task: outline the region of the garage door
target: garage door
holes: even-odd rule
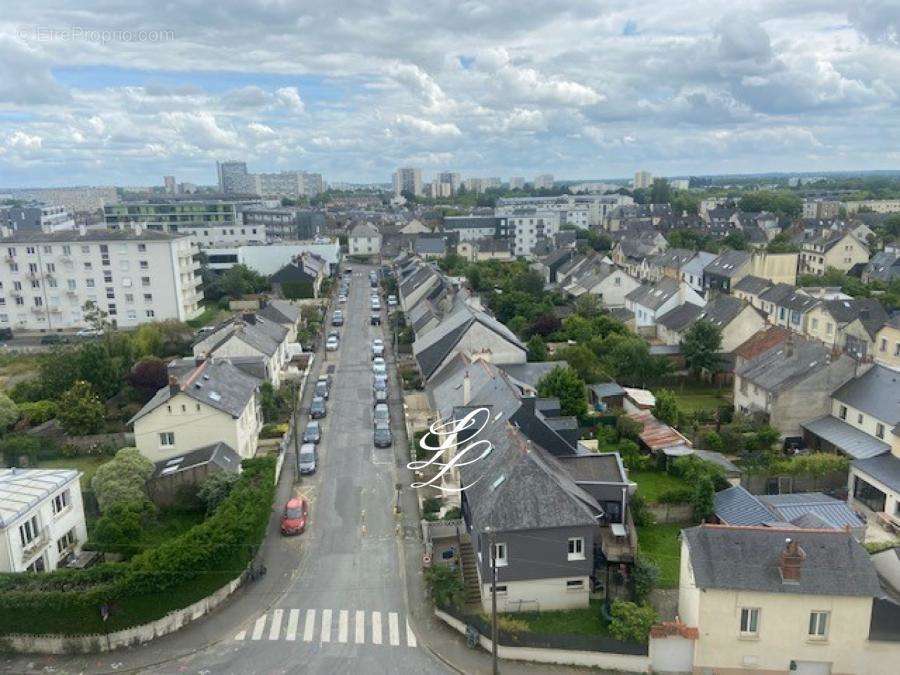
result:
[[[791,672],[801,675],[830,675],[831,671],[831,663],[829,662],[801,661],[794,661],[795,667]]]

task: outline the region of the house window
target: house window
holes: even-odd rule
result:
[[[863,504],[876,513],[885,512],[886,498],[885,493],[870,484],[858,475],[854,477],[853,497],[858,501]]]
[[[862,413],[859,413],[857,417],[857,422],[860,426],[861,425],[864,423],[864,417]]]
[[[568,538],[568,561],[579,560],[585,560],[584,547],[584,539],[580,537],[576,538]]]
[[[54,497],[52,503],[52,511],[54,515],[57,515],[70,505],[70,492],[68,489],[61,492]]]
[[[38,537],[39,532],[37,515],[33,516],[19,527],[20,537],[22,546],[25,547]]]
[[[43,555],[41,555],[31,564],[27,567],[25,571],[35,573],[44,572],[46,568]]]
[[[877,422],[876,427],[876,437],[883,440],[884,438],[885,428],[883,424]]]
[[[576,580],[566,580],[566,589],[569,591],[579,591],[584,589],[584,579],[578,579]]]
[[[880,351],[882,352],[886,352],[887,345],[887,341],[886,339],[882,339],[880,345]]]
[[[507,585],[496,585],[495,587],[495,591],[497,595],[506,595],[508,590],[508,589]]]
[[[507,546],[505,543],[495,543],[494,548],[495,566],[499,567],[508,565]]]
[[[839,416],[841,420],[846,420],[847,416],[847,407],[841,404],[839,412]]]
[[[821,611],[814,611],[810,613],[808,634],[811,639],[827,639],[827,634],[829,612]]]
[[[162,432],[159,434],[160,442],[160,447],[172,447],[175,445],[175,441],[174,432]]]
[[[813,330],[817,330],[818,328],[818,320],[819,319],[813,318],[811,322],[812,325],[811,326]]]
[[[758,630],[759,608],[742,608],[740,618],[740,631],[741,635],[754,636],[758,634]]]
[[[826,325],[826,333],[831,336],[833,329],[833,324],[829,321]]]
[[[59,554],[63,554],[68,548],[74,546],[77,542],[75,528],[73,528],[57,540],[57,549]]]

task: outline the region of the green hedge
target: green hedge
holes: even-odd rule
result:
[[[105,564],[83,571],[62,570],[47,574],[0,574],[0,634],[42,634],[85,635],[119,630],[158,619],[171,611],[183,608],[205,597],[241,574],[265,535],[275,491],[274,480],[275,458],[264,457],[244,461],[242,476],[227,498],[209,518],[183,534],[135,556],[129,564]],[[113,610],[106,624],[100,618],[99,607],[108,603]]]

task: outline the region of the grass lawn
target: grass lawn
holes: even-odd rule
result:
[[[513,631],[549,634],[608,635],[608,625],[601,615],[602,600],[590,600],[590,608],[559,611],[507,613],[499,616],[498,623],[502,628]],[[486,620],[490,620],[489,615]]]
[[[652,503],[658,501],[660,495],[665,491],[677,489],[685,487],[687,484],[684,480],[661,471],[637,471],[631,470],[628,474],[629,479],[638,484],[638,493],[642,495],[647,503]]]
[[[91,479],[99,466],[111,459],[111,457],[105,456],[79,456],[70,458],[60,458],[38,461],[37,468],[56,469],[54,468],[69,469],[76,469],[82,472],[81,483],[82,487],[89,487]]]
[[[639,555],[656,563],[660,570],[659,588],[677,588],[680,570],[680,559],[681,545],[678,537],[683,526],[679,524],[657,524],[638,527],[638,545]]]
[[[666,384],[665,387],[671,389],[676,395],[679,406],[682,410],[689,413],[701,410],[716,410],[719,406],[731,404],[731,387],[718,387],[709,383],[683,379],[678,381]]]
[[[29,379],[38,374],[40,354],[17,354],[2,353],[0,356],[0,383],[5,388],[9,389],[18,382]]]
[[[222,309],[215,305],[206,305],[203,310],[202,313],[195,318],[185,322],[191,327],[197,329],[210,324],[213,324],[225,318],[230,313]]]
[[[204,520],[205,514],[201,512],[183,511],[168,509],[164,509],[159,512],[156,524],[145,529],[142,534],[138,544],[147,548],[152,548],[181,534]]]

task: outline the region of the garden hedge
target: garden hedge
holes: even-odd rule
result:
[[[36,634],[85,635],[116,631],[155,620],[174,610],[183,608],[207,596],[242,573],[265,536],[275,491],[274,479],[275,458],[266,457],[244,460],[242,475],[229,495],[209,518],[186,532],[136,556],[128,563],[108,563],[84,570],[61,570],[45,574],[0,574],[0,634]],[[111,608],[109,619],[104,623],[100,616],[100,607],[105,604]]]

